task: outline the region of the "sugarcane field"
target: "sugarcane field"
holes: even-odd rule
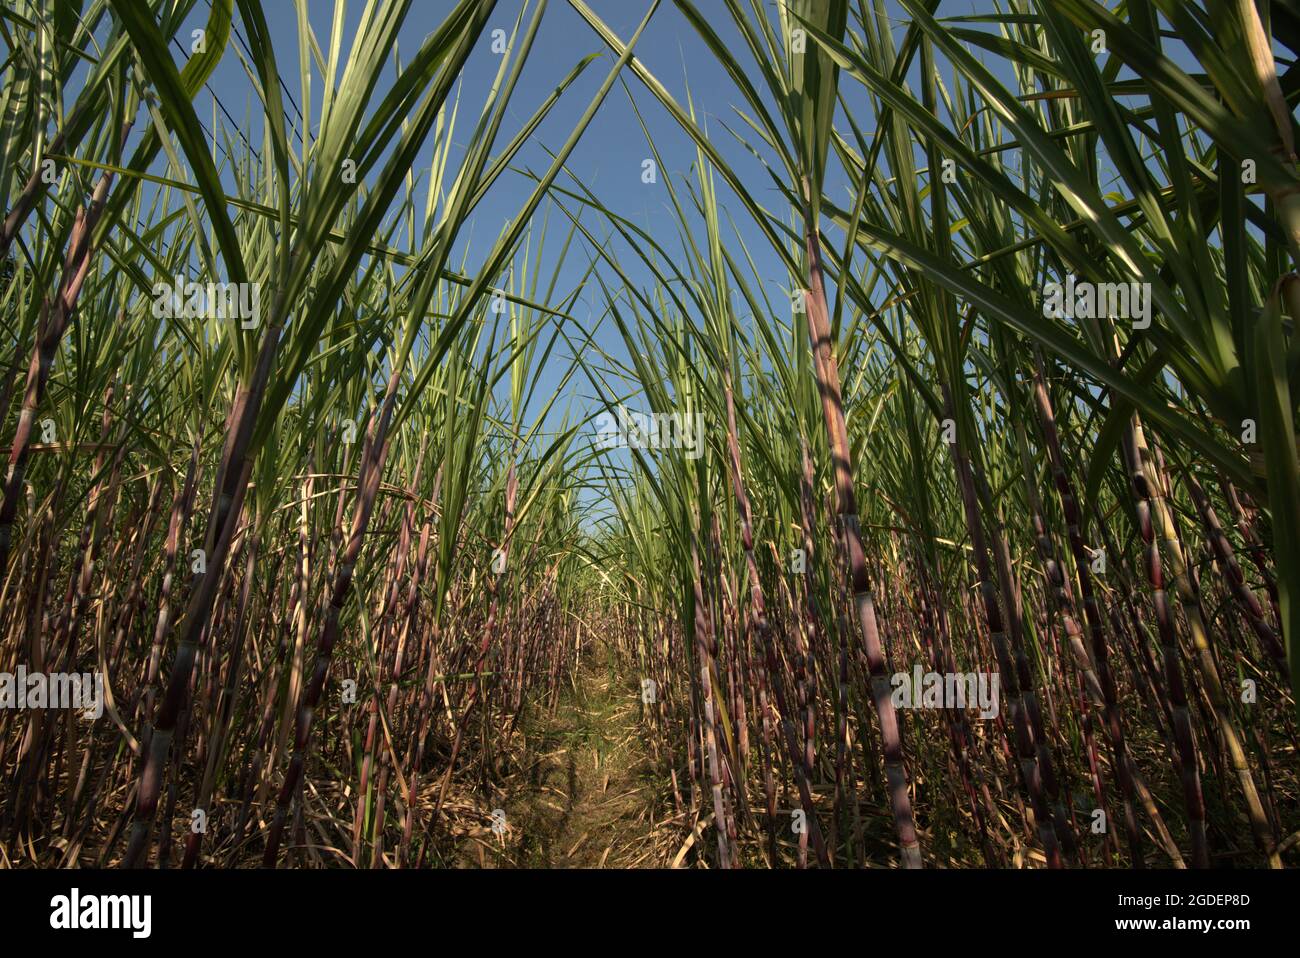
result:
[[[167,899],[204,886],[142,873],[238,872],[268,897],[294,884],[263,872],[494,872],[475,888],[509,888],[508,870],[996,872],[988,884],[869,885],[882,908],[925,889],[939,898],[1032,872],[1110,872],[1096,926],[1158,916],[1174,931],[1261,929],[1273,871],[1300,868],[1300,123],[1300,4],[1294,0],[4,0],[0,24],[0,872],[41,881],[32,926],[149,938]],[[671,891],[664,876],[625,887],[630,897]],[[155,889],[136,909],[116,893]]]

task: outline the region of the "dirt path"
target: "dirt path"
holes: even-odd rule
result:
[[[499,791],[509,830],[503,837],[488,836],[484,845],[495,846],[495,855],[480,855],[480,864],[490,867],[561,868],[624,868],[660,866],[662,851],[655,840],[666,841],[666,831],[656,829],[656,791],[662,784],[653,774],[639,726],[639,688],[615,675],[604,663],[592,662],[579,676],[576,689],[563,695],[552,712],[537,707],[523,722],[525,746],[521,767],[505,779]]]

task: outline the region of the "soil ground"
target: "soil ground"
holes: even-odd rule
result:
[[[523,751],[517,767],[505,777],[497,793],[507,828],[501,835],[488,828],[476,829],[461,859],[466,867],[579,868],[663,868],[664,845],[674,833],[658,792],[664,780],[655,775],[639,722],[640,689],[616,674],[607,664],[589,659],[572,688],[563,693],[552,709],[534,705],[521,721]]]

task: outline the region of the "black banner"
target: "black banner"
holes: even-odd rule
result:
[[[814,934],[809,915],[848,916],[856,922],[879,923],[916,944],[948,946],[964,936],[976,946],[1011,932],[1064,936],[1075,941],[1124,938],[1148,946],[1198,936],[1226,948],[1247,937],[1277,935],[1292,922],[1298,884],[1293,872],[1087,871],[747,871],[421,871],[198,871],[0,871],[0,910],[17,941],[46,937],[72,946],[108,943],[127,948],[155,943],[278,945],[287,944],[370,947],[396,936],[422,935],[432,929],[501,945],[515,940],[531,949],[550,941],[563,948],[602,942],[612,948],[716,931],[722,941],[771,947],[788,936]],[[852,930],[840,923],[838,935]]]

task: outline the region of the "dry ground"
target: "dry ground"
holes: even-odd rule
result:
[[[590,659],[573,687],[551,709],[534,705],[522,723],[523,751],[517,765],[495,790],[499,807],[505,811],[506,832],[499,835],[489,827],[473,830],[458,857],[463,867],[586,868],[638,868],[667,866],[674,850],[674,835],[680,842],[681,823],[661,801],[662,778],[655,775],[639,723],[639,689]]]

